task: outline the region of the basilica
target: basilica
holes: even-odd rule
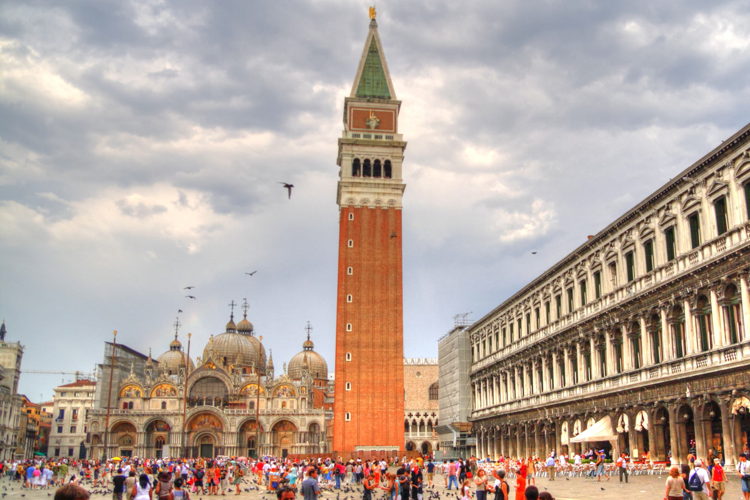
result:
[[[155,359],[116,342],[106,343],[104,362],[99,367],[95,406],[88,416],[87,448],[89,457],[133,456],[150,457],[183,456],[285,456],[324,453],[330,449],[327,428],[332,417],[333,389],[325,359],[314,350],[309,327],[300,352],[293,356],[280,374],[275,374],[273,359],[256,336],[246,313],[236,325],[232,317],[221,334],[212,336],[195,363],[186,353],[176,333],[167,350]]]

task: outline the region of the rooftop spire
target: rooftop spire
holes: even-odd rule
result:
[[[396,99],[395,93],[378,33],[375,8],[371,6],[369,11],[370,19],[369,30],[358,67],[350,97],[388,99]]]
[[[243,302],[242,306],[243,312],[243,318],[247,319],[247,312],[249,308],[249,306],[248,302],[246,298],[243,298]]]
[[[0,341],[4,341],[5,340],[5,336],[7,332],[6,326],[5,324],[5,320],[3,319],[2,323],[0,326]]]

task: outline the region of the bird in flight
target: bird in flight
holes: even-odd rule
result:
[[[537,253],[537,251],[532,251],[531,253],[532,255],[536,255]]]
[[[187,295],[184,297],[191,299],[196,299],[196,297],[192,295]]]
[[[190,290],[196,287],[192,286],[187,286],[183,288],[185,289],[183,290]]]
[[[255,270],[251,272],[245,272],[246,275],[251,276],[252,276],[257,273],[257,270]]]
[[[289,183],[279,181],[280,184],[283,184],[283,187],[287,189],[288,193],[288,197],[290,200],[292,192],[292,187],[293,189],[294,185]]]
[[[177,312],[179,313],[177,314],[182,313],[184,312],[180,309],[179,308]]]

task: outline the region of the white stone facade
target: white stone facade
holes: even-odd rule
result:
[[[86,448],[87,418],[94,405],[95,398],[96,382],[85,380],[81,380],[59,386],[54,389],[53,400],[54,404],[48,452],[49,457],[65,457],[86,458]]]
[[[543,455],[552,450],[569,452],[590,447],[592,442],[575,443],[570,440],[603,418],[613,431],[611,441],[597,444],[663,459],[670,454],[683,463],[689,451],[704,457],[722,454],[729,464],[747,445],[750,432],[748,367],[750,363],[750,296],[748,286],[750,266],[750,126],[746,126],[589,240],[470,327],[472,354],[471,386],[478,455]]]

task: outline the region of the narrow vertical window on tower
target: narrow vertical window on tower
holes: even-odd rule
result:
[[[348,215],[348,219],[349,221],[353,221],[354,219],[354,214],[353,212],[349,212]]]
[[[363,163],[363,177],[371,177],[372,172],[370,159],[365,159]]]
[[[351,332],[352,330],[352,325],[351,323],[347,323],[345,328],[347,332]]]
[[[345,355],[345,359],[347,362],[352,360],[352,356],[351,352],[346,352]]]
[[[347,266],[347,275],[353,275],[353,267],[349,266],[348,268]]]
[[[373,165],[373,177],[377,178],[381,178],[382,172],[381,162],[379,159],[375,159]]]
[[[354,246],[354,241],[351,239],[350,238],[347,242],[348,249],[349,248],[353,248]]]
[[[345,389],[346,391],[350,391],[352,386],[351,387],[351,382],[346,382],[345,385]]]
[[[345,415],[345,421],[351,421],[351,416],[350,412],[346,412]]]
[[[391,161],[389,160],[385,160],[384,163],[384,177],[387,178],[392,178],[392,170]]]
[[[346,297],[347,304],[348,303],[352,303],[353,301],[353,296],[350,294],[349,293]]]
[[[361,174],[361,163],[359,158],[355,158],[352,163],[352,176],[355,177],[359,177]]]

